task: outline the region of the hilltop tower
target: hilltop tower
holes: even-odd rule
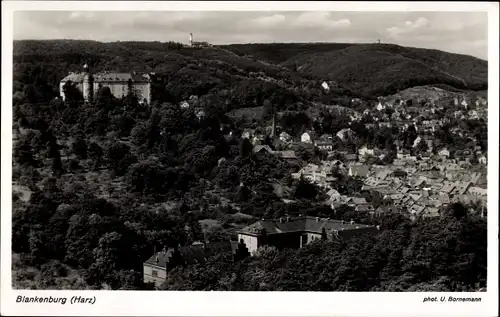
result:
[[[190,46],[193,46],[193,35],[194,34],[190,33],[189,42]]]
[[[85,64],[83,67],[84,78],[83,81],[83,96],[85,101],[91,103],[93,100],[93,93],[94,95],[93,88],[93,77],[91,72],[90,72],[88,64]]]

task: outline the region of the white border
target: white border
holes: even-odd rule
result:
[[[92,315],[157,316],[161,315],[216,316],[360,316],[496,316],[498,312],[498,163],[498,110],[499,104],[498,91],[494,88],[499,87],[498,73],[499,39],[498,3],[456,2],[290,2],[142,2],[100,2],[95,1],[79,2],[51,1],[11,2],[3,1],[2,6],[2,72],[1,175],[1,290],[0,312],[4,315],[49,315],[53,316]],[[443,293],[344,293],[222,292],[167,292],[97,291],[17,291],[11,290],[11,211],[12,99],[12,64],[13,12],[17,10],[85,10],[104,11],[129,10],[146,11],[150,10],[195,11],[205,10],[244,11],[305,11],[309,10],[350,11],[487,11],[489,30],[488,52],[489,70],[489,96],[488,159],[490,163],[488,167],[488,292],[470,294],[482,297],[482,303],[443,304],[439,303],[423,304],[424,296],[443,296]],[[97,296],[96,305],[83,305],[15,304],[16,295]],[[464,292],[445,295],[468,296]]]

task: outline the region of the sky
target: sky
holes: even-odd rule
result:
[[[236,43],[301,42],[375,43],[378,39],[383,43],[390,43],[407,46],[436,49],[457,53],[470,55],[487,60],[488,26],[487,12],[393,12],[365,12],[289,11],[285,12],[257,11],[146,11],[142,12],[122,11],[17,11],[14,15],[14,39],[86,39],[106,42],[135,40],[146,41],[172,41],[188,43],[189,33],[193,33],[194,41],[207,41],[215,45]]]

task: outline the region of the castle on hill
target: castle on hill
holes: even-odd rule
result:
[[[82,93],[83,97],[86,102],[92,102],[94,94],[102,87],[108,87],[115,98],[122,98],[126,96],[132,88],[134,94],[136,95],[140,103],[151,104],[151,76],[148,74],[140,74],[133,72],[129,73],[109,72],[104,72],[92,73],[87,64],[84,64],[82,72],[71,72],[64,78],[60,81],[60,95],[64,101],[66,98],[64,88],[66,84],[71,83]]]
[[[195,48],[211,47],[212,45],[205,41],[203,42],[197,42],[193,41],[193,35],[194,34],[190,33],[189,42],[189,46]]]

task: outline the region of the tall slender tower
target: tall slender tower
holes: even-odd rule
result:
[[[274,112],[272,119],[272,128],[270,137],[273,138],[276,136],[276,115]]]
[[[91,103],[93,100],[93,77],[89,69],[88,63],[83,66],[84,77],[83,80],[83,94],[84,100]]]
[[[193,46],[193,35],[194,34],[190,33],[189,42],[190,46]]]

